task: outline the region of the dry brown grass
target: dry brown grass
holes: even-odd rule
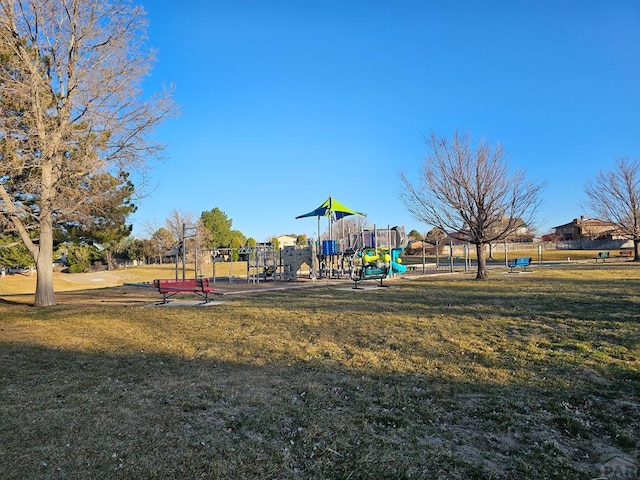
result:
[[[544,262],[566,262],[595,263],[595,258],[600,250],[545,250],[542,251],[542,256],[541,260]],[[520,257],[530,257],[537,262],[539,258],[539,253],[536,247],[527,248],[528,244],[517,244],[508,253],[508,260]],[[487,258],[489,265],[501,265],[505,263],[504,251],[498,251],[493,254],[492,258]],[[609,249],[611,256],[606,262],[613,263],[629,262],[629,258],[616,258],[617,253],[621,250],[630,250],[628,249]],[[422,261],[421,255],[413,255],[407,259],[409,264],[418,263]],[[445,248],[440,256],[441,262],[446,263],[445,258],[447,254]],[[471,248],[469,254],[471,259],[476,259],[476,254],[475,249]],[[435,262],[435,255],[427,255],[428,262]]]
[[[391,288],[372,291],[345,291],[325,287],[232,297],[225,305],[197,308],[150,307],[159,296],[150,289],[127,286],[60,292],[56,308],[38,309],[28,306],[29,296],[7,295],[1,282],[0,325],[0,453],[4,478],[312,478],[595,479],[611,456],[637,461],[640,445],[640,347],[637,334],[640,321],[640,270],[634,265],[585,265],[568,268],[534,268],[530,274],[494,273],[488,282],[478,282],[463,274],[394,282]],[[136,281],[158,273],[138,271]]]

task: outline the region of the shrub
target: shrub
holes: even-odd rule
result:
[[[81,273],[89,269],[93,262],[99,259],[100,255],[95,246],[89,245],[82,245],[69,247],[67,254],[67,261],[69,266],[68,271],[70,273]]]

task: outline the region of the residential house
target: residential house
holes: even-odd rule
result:
[[[555,234],[559,240],[582,240],[587,239],[591,240],[600,239],[612,239],[617,238],[616,231],[616,224],[614,223],[599,219],[591,218],[582,215],[580,218],[575,218],[572,222],[562,225],[554,227]]]
[[[534,234],[529,228],[529,227],[520,217],[515,220],[515,228],[505,237],[500,237],[501,241],[505,240],[509,242],[533,242]],[[494,223],[489,231],[491,236],[494,236],[503,231],[510,225],[509,218],[503,217],[501,219]],[[468,228],[467,230],[463,229],[458,232],[451,233],[445,240],[446,244],[452,240],[454,244],[459,243],[464,239],[469,237]]]
[[[297,239],[297,235],[289,234],[285,235],[283,235],[276,237],[277,243],[278,245],[281,249],[287,246],[295,246],[296,244]]]

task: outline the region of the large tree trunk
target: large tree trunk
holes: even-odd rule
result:
[[[476,244],[477,260],[478,263],[476,279],[483,280],[487,279],[488,277],[487,273],[486,262],[484,244]]]
[[[109,173],[116,170],[125,174],[129,166],[142,165],[148,156],[154,156],[163,148],[148,135],[156,124],[174,111],[169,91],[143,100],[140,94],[141,86],[153,63],[153,56],[145,42],[146,22],[143,10],[127,1],[117,0],[88,1],[0,0],[0,31],[2,55],[0,77],[0,225],[11,222],[31,254],[38,270],[34,305],[39,306],[55,305],[53,282],[53,228],[59,222],[74,220],[80,227],[90,228],[96,217],[117,218],[129,208],[129,204],[113,205],[119,195],[109,185]],[[132,193],[133,185],[124,180],[122,195]]]
[[[636,239],[634,239],[634,261],[640,261],[640,240]]]
[[[53,280],[53,231],[51,218],[41,218],[40,231],[40,237],[37,257],[35,258],[37,271],[37,276],[34,305],[38,307],[50,306],[55,305],[55,298]]]

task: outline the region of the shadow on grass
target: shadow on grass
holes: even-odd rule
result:
[[[97,305],[122,306],[140,306],[153,303],[162,297],[156,291],[149,287],[123,286],[109,286],[107,287],[98,287],[83,289],[59,291],[55,293],[56,305],[52,307],[46,307],[46,309],[55,309],[64,308],[71,309],[84,308]],[[23,306],[28,306],[33,307],[34,297],[34,293],[22,294],[7,294],[0,298],[0,305]]]
[[[350,304],[357,304],[359,313],[400,312],[417,316],[449,314],[455,312],[472,314],[488,308],[503,316],[510,317],[534,316],[538,315],[559,319],[565,319],[600,322],[612,312],[623,313],[617,317],[618,321],[640,322],[637,294],[640,289],[640,279],[629,279],[623,282],[606,282],[601,280],[563,279],[546,279],[542,282],[534,277],[526,277],[513,281],[502,279],[480,282],[468,278],[453,280],[427,279],[392,285],[388,288],[366,291],[348,291],[333,289],[311,289],[301,294],[289,292],[278,293],[277,301],[283,304],[304,301],[337,312],[348,310]],[[256,296],[256,304],[269,304],[276,300],[275,295]]]
[[[0,343],[0,455],[4,478],[164,478],[199,478],[362,479],[366,478],[527,479],[581,479],[598,477],[608,457],[638,458],[640,420],[637,321],[639,279],[603,283],[599,279],[544,278],[526,275],[479,282],[467,279],[414,281],[371,292],[342,292],[328,287],[239,298],[218,309],[140,309],[155,295],[147,290],[105,289],[63,293],[54,309],[21,308],[21,302],[1,302],[19,327],[1,326],[24,340],[30,327],[24,318],[37,319],[41,339],[55,327],[68,349],[45,348],[27,343]],[[159,347],[173,350],[177,355],[147,354],[144,342],[162,337]],[[86,345],[85,350],[123,350],[124,354],[73,352],[73,345]],[[99,342],[79,343],[98,336]],[[78,317],[66,315],[75,308]]]
[[[4,298],[0,298],[0,304],[15,306],[22,305],[27,305],[28,303],[24,301],[10,300]],[[12,295],[11,297],[16,297],[16,295]],[[22,295],[20,295],[20,297],[25,297]],[[30,304],[33,305],[33,302]]]
[[[602,385],[568,379],[563,388],[492,382],[460,382],[435,374],[398,374],[346,369],[329,362],[253,365],[140,353],[118,355],[81,353],[16,344],[0,344],[0,456],[3,466],[3,478],[137,478],[235,478],[328,479],[337,478],[574,479],[594,478],[607,454],[632,455],[638,451],[638,422],[637,383],[632,391],[626,379]]]

